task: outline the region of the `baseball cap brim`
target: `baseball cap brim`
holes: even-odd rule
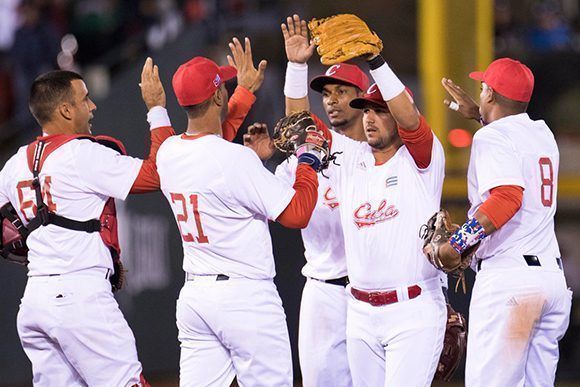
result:
[[[475,80],[482,81],[484,80],[484,72],[480,71],[474,71],[476,72],[471,72],[469,75],[469,77]]]
[[[359,88],[359,86],[343,78],[324,75],[320,75],[312,79],[310,83],[310,88],[320,93],[322,93],[324,86],[328,84],[341,84],[354,87]]]
[[[352,100],[351,100],[349,104],[349,106],[355,109],[364,109],[369,107],[373,108],[377,108],[388,109],[388,104],[387,106],[386,102],[380,103],[375,100],[368,98],[356,98]]]
[[[222,78],[222,82],[224,82],[236,77],[237,73],[237,71],[235,67],[231,66],[220,66],[219,69],[220,77]]]

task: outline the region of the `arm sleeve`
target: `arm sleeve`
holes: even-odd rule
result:
[[[131,188],[130,193],[145,193],[159,190],[160,185],[159,180],[159,176],[157,172],[156,161],[156,156],[160,146],[166,139],[175,134],[172,127],[164,126],[166,127],[161,127],[151,130],[151,142],[149,155],[147,159],[143,161],[141,168]]]
[[[413,158],[418,168],[423,169],[429,167],[431,160],[434,136],[425,118],[421,114],[420,119],[420,123],[418,129],[411,131],[406,130],[400,127],[398,129],[399,134],[403,142],[406,146]]]
[[[478,194],[482,196],[493,188],[505,185],[511,185],[525,187],[523,176],[521,157],[512,145],[509,139],[503,135],[497,130],[490,128],[484,128],[479,130],[474,137],[472,149],[472,162],[475,166],[475,175],[477,182],[478,190]]]
[[[501,186],[490,189],[490,195],[478,209],[480,211],[488,217],[496,229],[498,229],[506,223],[517,213],[521,206],[523,197],[523,188],[519,186],[510,185],[508,186]]]
[[[255,95],[245,88],[238,85],[231,97],[228,103],[228,115],[222,125],[222,130],[223,138],[229,141],[233,141],[239,128],[245,119],[256,99]]]
[[[296,180],[293,187],[296,193],[288,205],[276,220],[284,226],[290,228],[305,228],[308,224],[317,202],[318,194],[318,181],[316,172],[309,166],[301,164],[297,166],[296,175]]]

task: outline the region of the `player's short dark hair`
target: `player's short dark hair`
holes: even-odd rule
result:
[[[518,114],[526,112],[528,106],[528,102],[522,102],[513,100],[506,97],[498,93],[494,89],[494,98],[497,104],[501,106],[506,110],[513,114]]]
[[[72,102],[73,99],[72,80],[83,80],[82,76],[74,72],[61,70],[57,70],[43,74],[36,78],[31,87],[29,102],[29,108],[32,114],[41,126],[50,121],[53,113],[59,104],[63,102]]]
[[[198,118],[204,115],[208,110],[211,104],[212,98],[208,98],[208,99],[200,103],[195,105],[185,106],[183,108],[186,112],[189,119],[193,119]]]

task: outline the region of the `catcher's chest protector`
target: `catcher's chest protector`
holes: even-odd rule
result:
[[[104,243],[111,251],[113,261],[116,262],[120,261],[120,248],[118,234],[116,208],[115,203],[113,198],[109,198],[106,203],[97,223],[95,220],[88,221],[101,226],[97,228]],[[41,154],[36,157],[38,162],[36,168],[39,173],[46,158],[53,152],[61,146],[72,140],[81,139],[87,139],[93,141],[126,155],[126,150],[121,142],[113,138],[106,136],[70,135],[57,135],[45,137],[45,142],[44,149]],[[34,172],[35,164],[35,158],[39,141],[37,140],[27,146],[27,159],[30,170]],[[64,221],[59,222],[59,226],[70,229],[77,230],[79,229],[67,226],[67,221],[74,222],[71,220],[61,217]],[[38,216],[30,220],[29,225],[36,222]],[[84,222],[76,222],[77,224]],[[54,223],[49,221],[48,223]]]

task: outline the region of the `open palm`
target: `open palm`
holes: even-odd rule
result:
[[[310,44],[308,37],[308,29],[305,21],[301,20],[299,16],[295,14],[293,17],[287,17],[287,23],[281,25],[282,32],[284,37],[287,58],[289,62],[300,63],[306,63],[313,54],[315,48],[315,44]]]

